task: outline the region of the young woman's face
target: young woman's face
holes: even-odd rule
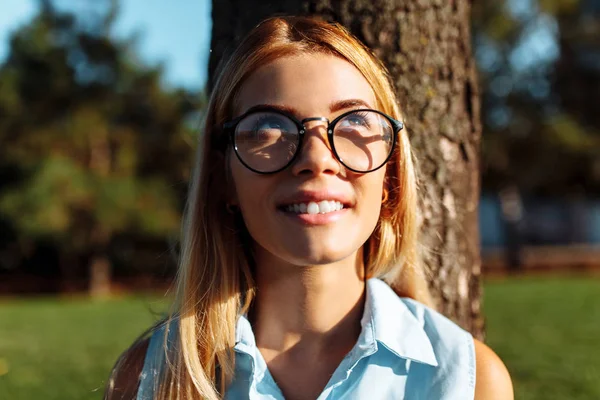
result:
[[[232,152],[230,160],[235,192],[234,202],[239,206],[248,230],[255,242],[255,253],[258,261],[274,260],[298,266],[327,264],[355,256],[374,230],[380,214],[385,167],[363,175],[347,170],[335,157],[327,141],[326,122],[312,121],[305,123],[307,129],[300,152],[292,164],[280,172],[264,175],[252,171],[244,166]],[[258,69],[243,83],[235,104],[236,115],[241,115],[251,108],[260,105],[269,105],[288,110],[299,120],[312,117],[325,117],[331,122],[336,116],[353,109],[378,109],[372,88],[358,70],[346,61],[330,55],[313,54],[281,58]],[[344,205],[340,211],[338,202]],[[267,121],[254,124],[271,123]],[[293,210],[295,204],[299,210]]]

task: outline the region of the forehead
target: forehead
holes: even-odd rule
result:
[[[284,106],[292,108],[302,117],[320,115],[329,115],[329,106],[336,102],[352,99],[361,100],[372,108],[376,108],[376,101],[372,88],[357,68],[348,62],[338,57],[324,54],[303,54],[298,56],[283,57],[263,66],[250,75],[241,87],[236,100],[235,113],[239,115],[254,106],[263,104]]]

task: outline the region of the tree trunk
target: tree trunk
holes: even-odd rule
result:
[[[317,15],[342,24],[374,51],[388,67],[395,85],[420,169],[423,214],[422,239],[425,263],[431,272],[430,286],[440,311],[480,338],[483,334],[483,321],[480,310],[480,263],[477,215],[479,192],[479,145],[481,132],[476,74],[470,43],[470,2],[466,0],[344,0],[336,1],[320,0],[312,1],[290,0],[266,3],[258,0],[213,0],[213,31],[209,75],[212,80],[218,61],[230,53],[243,35],[264,18],[273,15]]]
[[[89,263],[89,296],[96,298],[101,298],[106,297],[110,294],[112,265],[108,255],[108,246],[112,235],[106,230],[96,226],[92,231],[90,237],[90,242],[91,253]]]

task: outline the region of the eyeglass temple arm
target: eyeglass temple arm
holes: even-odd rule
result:
[[[395,131],[398,132],[404,128],[404,126],[403,122],[393,119],[391,119],[393,126]]]

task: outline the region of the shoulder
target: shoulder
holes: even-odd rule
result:
[[[130,400],[136,398],[140,379],[144,364],[146,354],[149,344],[150,338],[145,338],[137,341],[119,357],[113,369],[106,388],[104,400]]]
[[[411,299],[403,298],[404,302],[408,305],[416,316],[423,320],[425,330],[432,342],[436,356],[442,371],[446,365],[454,365],[461,364],[469,370],[475,369],[475,400],[510,400],[514,398],[511,378],[505,365],[492,349],[480,341],[473,338],[471,334],[461,328],[455,323],[435,310]]]
[[[507,369],[499,357],[485,344],[475,339],[474,343],[476,359],[476,375],[475,400],[510,400],[514,399],[513,389],[511,379]]]

